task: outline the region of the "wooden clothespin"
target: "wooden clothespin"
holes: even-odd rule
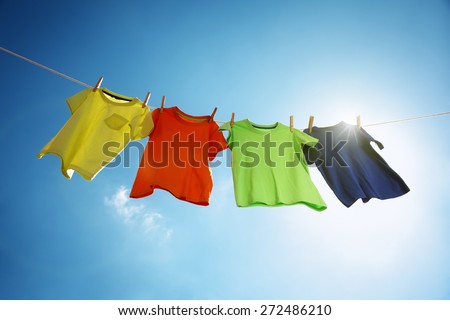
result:
[[[103,78],[101,75],[98,81],[93,89],[93,93],[94,92],[100,87],[103,80]]]
[[[312,132],[312,128],[314,121],[314,116],[310,116],[309,118],[308,131],[310,133]]]
[[[361,118],[359,114],[356,118],[357,122],[357,126],[359,130],[361,127]]]
[[[162,97],[160,111],[162,113],[164,108],[165,102],[166,97],[163,95]]]
[[[234,122],[236,121],[234,121],[235,115],[235,114],[236,113],[232,112],[230,123],[230,126],[233,127],[234,126]]]
[[[210,117],[209,122],[212,122],[214,120],[214,116],[217,111],[217,107],[215,107]]]
[[[152,93],[148,92],[144,101],[142,105],[143,108],[147,107],[147,104],[151,95],[151,94]]]
[[[294,132],[294,117],[292,114],[290,117],[290,131],[293,132]]]

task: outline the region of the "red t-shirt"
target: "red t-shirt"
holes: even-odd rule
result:
[[[152,112],[154,128],[150,135],[130,194],[130,198],[141,198],[152,194],[155,188],[166,190],[179,199],[200,205],[208,205],[213,184],[211,171],[208,161],[212,161],[217,153],[227,148],[227,143],[223,135],[218,129],[216,122],[210,120],[210,116],[192,116],[185,113],[176,107],[164,108],[162,113],[159,108]]]

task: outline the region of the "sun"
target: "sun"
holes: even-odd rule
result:
[[[359,115],[360,114],[356,111],[354,112],[345,112],[344,114],[340,115],[340,120],[343,121],[348,124],[355,125],[357,124],[357,119]],[[360,117],[361,125],[362,123],[362,118]]]

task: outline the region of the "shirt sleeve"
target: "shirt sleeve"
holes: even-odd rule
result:
[[[154,126],[156,126],[159,120],[160,116],[161,113],[160,108],[158,108],[154,110],[150,113],[152,114],[152,118]]]
[[[231,127],[230,122],[227,122],[223,124],[219,127],[219,129],[217,130],[222,131],[230,131],[231,133]]]
[[[154,124],[153,120],[152,115],[148,108],[142,108],[142,112],[138,115],[133,118],[130,124],[131,128],[131,140],[138,140],[143,138],[149,135],[153,129],[154,128]]]
[[[295,139],[303,146],[305,145],[310,147],[314,147],[317,143],[319,140],[297,129],[294,129],[294,131]]]
[[[218,126],[216,122],[211,122],[210,131],[208,154],[209,161],[213,161],[217,154],[222,151],[226,149],[228,146],[228,144]]]
[[[84,90],[79,92],[72,96],[66,99],[66,101],[70,109],[72,114],[78,109],[81,104],[85,101],[89,94],[90,93],[92,92],[92,88],[88,88]]]
[[[374,139],[369,133],[362,128],[360,128],[361,133],[364,137],[364,138],[368,140],[368,143],[372,142],[376,143],[380,150],[382,150],[384,148],[383,144],[379,141]]]
[[[226,138],[228,145],[229,148],[232,149],[232,132],[233,134],[232,128],[230,122],[226,122],[220,126],[218,130],[221,131],[227,131],[229,132],[227,138]]]

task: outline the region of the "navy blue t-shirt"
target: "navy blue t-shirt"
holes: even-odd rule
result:
[[[383,150],[383,145],[374,139],[362,128],[342,122],[334,126],[319,128],[314,126],[310,134],[306,128],[304,132],[318,139],[318,144],[314,147],[308,147],[304,149],[307,161],[315,164],[330,187],[338,198],[345,206],[349,207],[360,198],[367,203],[371,198],[386,199],[398,197],[405,194],[410,190],[402,179],[373,148],[370,142],[374,142]]]

